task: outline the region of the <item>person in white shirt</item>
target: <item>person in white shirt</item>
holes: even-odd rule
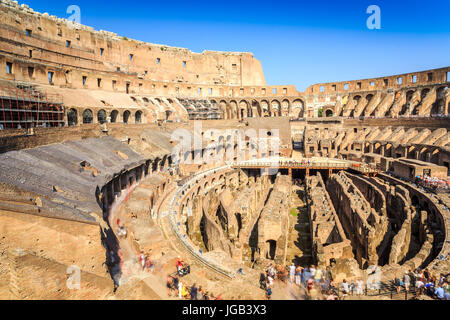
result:
[[[310,268],[310,272],[311,278],[314,278],[316,271],[315,267],[313,264]]]
[[[347,296],[349,292],[349,285],[345,279],[344,279],[342,284],[343,292],[344,292],[344,296]]]
[[[296,272],[296,268],[294,264],[295,263],[292,263],[289,269],[290,271],[290,281],[291,283],[294,282],[295,272]]]
[[[363,281],[361,279],[357,279],[356,282],[356,294],[358,295],[362,295],[363,293]]]

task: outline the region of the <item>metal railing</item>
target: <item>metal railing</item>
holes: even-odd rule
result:
[[[179,226],[177,222],[175,222],[174,217],[179,213],[176,211],[174,211],[174,207],[179,205],[178,201],[182,200],[184,196],[184,191],[191,188],[192,183],[196,181],[200,177],[206,177],[209,173],[213,172],[217,172],[225,169],[229,169],[229,166],[225,166],[220,168],[211,169],[201,173],[195,176],[186,183],[180,188],[172,198],[170,205],[169,213],[169,217],[173,231],[177,237],[186,249],[196,258],[201,262],[216,271],[230,278],[235,278],[236,274],[234,272],[225,269],[218,265],[213,261],[199,254],[199,249],[194,247],[192,244],[187,241],[187,234],[182,235],[179,231]]]

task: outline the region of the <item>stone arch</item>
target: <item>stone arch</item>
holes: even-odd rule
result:
[[[276,117],[280,117],[281,115],[281,105],[279,101],[277,100],[273,100],[271,103],[272,116]]]
[[[248,111],[249,105],[249,103],[245,100],[241,100],[239,103],[239,113],[238,115],[240,119],[243,119],[249,117]]]
[[[334,116],[334,112],[331,108],[327,108],[325,111],[325,117],[332,117]]]
[[[381,143],[378,142],[374,144],[374,152],[380,154],[381,152],[380,147],[381,149]]]
[[[231,119],[231,110],[226,101],[222,100],[219,103],[219,108],[223,114],[224,119],[229,120],[227,119]]]
[[[440,150],[441,149],[437,148],[433,150],[430,157],[431,157],[430,160],[433,163],[438,164],[439,162]]]
[[[103,110],[99,110],[97,114],[98,123],[103,124],[107,122],[107,116],[106,111],[102,109]]]
[[[385,146],[385,155],[383,156],[387,156],[392,157],[394,156],[393,145],[391,143],[387,143]]]
[[[231,119],[239,119],[238,105],[236,101],[232,100],[231,102],[230,100],[230,107],[232,115]]]
[[[266,259],[274,260],[276,256],[277,242],[278,241],[272,240],[267,240],[266,243]]]
[[[425,88],[421,90],[421,99],[423,100],[426,96],[431,90],[430,88]]]
[[[269,102],[266,100],[262,100],[260,104],[261,105],[262,113],[262,117],[271,117],[271,108]]]
[[[131,112],[129,110],[125,110],[127,111],[124,111],[123,116],[123,123],[128,124],[130,116],[131,116]]]
[[[143,112],[139,110],[137,112],[136,110],[135,117],[135,123],[137,124],[141,124],[143,120],[142,118]]]
[[[427,161],[427,155],[428,151],[429,151],[427,147],[423,147],[423,149],[422,147],[419,153],[419,160],[423,161]]]
[[[113,112],[112,110],[110,114],[111,122],[111,123],[115,123],[118,122],[119,112],[117,110],[113,110]]]
[[[431,114],[444,114],[446,113],[445,106],[445,100],[446,92],[448,91],[448,87],[446,86],[440,86],[436,91],[436,100],[432,107]]]
[[[78,113],[76,109],[73,108],[69,110],[67,114],[68,126],[76,126],[78,123]]]
[[[262,112],[260,104],[257,100],[253,100],[251,103],[252,115],[254,117],[262,117]]]
[[[83,113],[83,124],[92,124],[93,122],[93,114],[92,110],[88,109],[86,109]]]
[[[302,100],[298,99],[296,99],[292,104],[293,116],[297,118],[303,118],[304,116],[304,103]]]

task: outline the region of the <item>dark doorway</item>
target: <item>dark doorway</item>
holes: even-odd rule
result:
[[[265,243],[267,243],[267,259],[273,260],[275,259],[276,251],[276,241],[274,240],[269,240]]]

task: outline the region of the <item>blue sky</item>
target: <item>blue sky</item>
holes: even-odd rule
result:
[[[95,28],[111,31],[130,38],[154,43],[187,48],[195,52],[207,50],[252,52],[262,63],[268,85],[281,85],[294,84],[301,92],[314,83],[353,80],[404,73],[449,66],[450,62],[450,0],[421,1],[417,0],[401,1],[364,0],[308,1],[217,1],[189,0],[151,1],[109,1],[61,0],[57,1],[27,0],[18,3],[25,3],[35,10],[67,18],[66,8],[70,5],[78,5],[81,10],[81,23]],[[369,30],[365,24],[370,15],[365,12],[370,5],[378,5],[381,10],[381,30]]]

